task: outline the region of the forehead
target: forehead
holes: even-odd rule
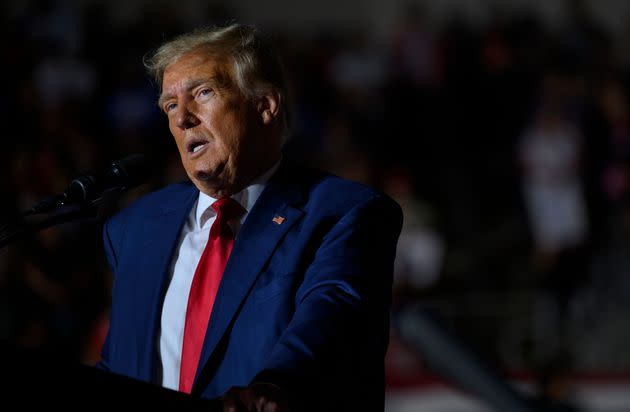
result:
[[[186,88],[192,83],[197,83],[206,79],[212,79],[224,83],[228,83],[230,77],[230,66],[226,59],[217,55],[202,51],[193,51],[184,54],[176,59],[167,66],[164,72],[162,83],[162,89],[163,93],[172,93],[181,88]]]

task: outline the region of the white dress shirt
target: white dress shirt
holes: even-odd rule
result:
[[[163,304],[161,316],[161,327],[159,335],[159,354],[161,362],[162,386],[172,389],[178,390],[179,386],[180,363],[187,303],[190,289],[195,271],[208,239],[210,229],[216,217],[216,213],[211,206],[216,199],[200,192],[197,202],[191,211],[181,231],[169,270],[169,282]],[[232,228],[236,237],[249,212],[265,187],[268,180],[278,168],[280,161],[251,185],[231,197],[247,210],[239,221],[234,222]]]

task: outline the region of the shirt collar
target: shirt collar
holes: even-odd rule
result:
[[[281,162],[282,158],[270,168],[270,169],[253,181],[253,183],[241,191],[231,196],[235,200],[246,210],[245,214],[240,218],[242,223],[266,186],[268,181],[278,168]],[[205,194],[200,191],[195,214],[195,223],[197,228],[201,230],[208,220],[215,216],[216,213],[211,206],[217,199]]]

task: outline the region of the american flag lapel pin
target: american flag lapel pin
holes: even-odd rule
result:
[[[278,225],[280,225],[285,221],[285,217],[279,215],[275,215],[272,220],[272,221]]]

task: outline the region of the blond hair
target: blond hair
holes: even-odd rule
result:
[[[191,32],[182,34],[164,43],[153,53],[145,57],[144,64],[149,73],[154,79],[157,85],[161,89],[165,70],[172,63],[185,54],[201,50],[225,60],[231,64],[230,79],[242,94],[250,99],[274,91],[280,95],[280,115],[283,133],[287,135],[289,122],[288,103],[288,92],[283,68],[278,54],[269,39],[252,26],[237,24],[232,24],[224,27],[206,27],[197,29]]]

